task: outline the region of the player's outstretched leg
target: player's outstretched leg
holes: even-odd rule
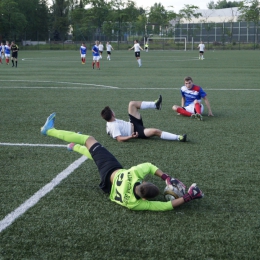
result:
[[[44,135],[55,137],[57,138],[65,141],[71,143],[71,142],[82,145],[85,145],[87,140],[89,137],[89,135],[84,135],[69,131],[62,130],[58,130],[54,128],[54,124],[56,115],[56,113],[52,113],[47,119],[44,125],[41,129],[41,133]]]
[[[138,109],[140,108],[141,110],[150,109],[154,109],[161,110],[162,104],[162,96],[160,95],[158,99],[154,101],[131,101],[129,104],[129,110],[128,108],[129,114],[133,114],[132,113],[133,108]]]
[[[88,158],[93,160],[93,159],[89,151],[86,146],[81,145],[73,143],[69,143],[67,147],[68,151],[74,151],[86,156]]]
[[[157,110],[161,110],[162,106],[162,97],[160,94],[159,97],[155,102],[156,108]]]
[[[178,141],[182,142],[186,142],[187,138],[187,134],[183,134],[185,135],[180,135],[179,134]]]
[[[56,114],[55,112],[51,114],[47,119],[44,125],[41,129],[41,133],[44,135],[47,135],[47,131],[50,129],[54,128],[55,116],[56,118]]]

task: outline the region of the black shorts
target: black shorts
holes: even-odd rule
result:
[[[100,54],[104,53],[102,52],[104,51],[99,51]]]
[[[107,54],[111,55],[111,51],[107,51]]]
[[[12,54],[12,58],[16,58],[16,60],[18,56],[18,52],[13,52]]]
[[[134,126],[134,132],[138,132],[138,138],[140,138],[144,139],[149,138],[145,136],[144,131],[145,127],[143,125],[142,117],[141,119],[137,119],[137,118],[129,114],[129,117],[130,121]]]
[[[101,181],[99,185],[100,188],[106,193],[110,193],[112,185],[110,181],[110,177],[113,172],[118,169],[123,169],[122,165],[118,162],[116,158],[104,147],[99,143],[95,143],[89,150],[90,153],[98,168],[98,169],[100,176]]]
[[[203,51],[198,52],[203,54],[205,52]]]
[[[139,52],[135,52],[135,57],[140,57],[140,50]]]

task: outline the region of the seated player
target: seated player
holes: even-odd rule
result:
[[[203,120],[202,114],[204,109],[203,103],[202,105],[201,102],[201,98],[203,98],[208,109],[208,116],[213,116],[208,98],[206,92],[199,86],[193,84],[193,81],[191,77],[185,77],[184,82],[185,82],[185,86],[181,87],[181,93],[182,97],[181,102],[181,107],[177,105],[173,105],[172,109],[178,113],[184,116],[187,116],[192,118],[196,118],[199,120]]]

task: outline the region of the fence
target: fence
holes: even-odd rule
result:
[[[213,48],[219,48],[228,49],[232,48],[239,49],[259,49],[259,43],[258,30],[259,24],[257,25],[252,22],[228,22],[226,23],[211,23],[189,24],[177,24],[174,31],[174,35],[177,37],[186,37],[188,43],[194,42],[198,42],[202,41],[208,44],[208,47]]]
[[[258,34],[259,24],[257,25],[252,22],[229,22],[225,23],[222,23],[176,24],[174,30],[170,30],[171,34],[164,33],[157,35],[153,33],[153,37],[162,37],[161,41],[157,39],[156,44],[150,44],[150,50],[184,50],[184,42],[180,42],[177,38],[186,38],[186,50],[192,50],[196,49],[198,43],[202,40],[205,44],[207,49],[238,50],[253,50],[260,49],[259,39]],[[126,33],[122,32],[123,38],[116,35],[109,37],[102,34],[94,34],[84,38],[83,39],[89,50],[93,45],[95,40],[103,41],[103,45],[105,45],[106,41],[110,41],[115,50],[127,50],[128,48],[133,46],[134,39],[138,39],[140,43],[142,43],[145,35],[137,35],[133,34],[130,36]],[[79,50],[82,41],[67,41],[63,42],[51,41],[47,41],[46,44],[39,44],[43,42],[34,42],[35,45],[25,45],[19,44],[20,50]],[[176,41],[169,42],[165,38],[172,39],[176,38]]]

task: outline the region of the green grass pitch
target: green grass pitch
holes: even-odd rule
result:
[[[259,259],[260,221],[259,185],[260,181],[260,143],[259,138],[260,120],[259,51],[210,51],[205,53],[205,61],[198,60],[198,51],[159,51],[141,52],[143,66],[139,69],[133,51],[113,51],[111,61],[107,61],[105,52],[101,61],[101,70],[93,70],[91,64],[91,54],[88,50],[86,65],[81,64],[79,51],[19,51],[18,69],[4,64],[0,65],[0,151],[0,228],[4,226],[2,221],[80,157],[79,153],[69,153],[65,147],[66,143],[54,138],[41,136],[40,129],[51,112],[57,112],[55,128],[82,132],[92,135],[111,151],[126,168],[144,162],[151,162],[169,174],[181,180],[188,186],[195,181],[205,194],[205,198],[184,205],[169,212],[134,212],[110,202],[98,187],[99,177],[95,164],[88,159],[73,171],[48,193],[0,232],[0,259],[86,259],[90,260],[153,259],[205,259],[209,260],[230,259]],[[105,134],[105,122],[100,116],[101,109],[107,105],[113,108],[118,118],[128,120],[127,106],[130,100],[155,100],[160,93],[163,97],[162,111],[141,110],[145,127],[154,127],[177,134],[188,133],[188,143],[164,141],[154,137],[149,140],[133,140],[120,144]],[[203,122],[176,115],[171,108],[174,104],[181,104],[180,88],[183,84],[183,78],[188,75],[207,92],[214,116],[209,118],[205,109]],[[153,182],[163,191],[165,185],[158,177],[148,177]],[[161,194],[158,199],[163,199]]]

